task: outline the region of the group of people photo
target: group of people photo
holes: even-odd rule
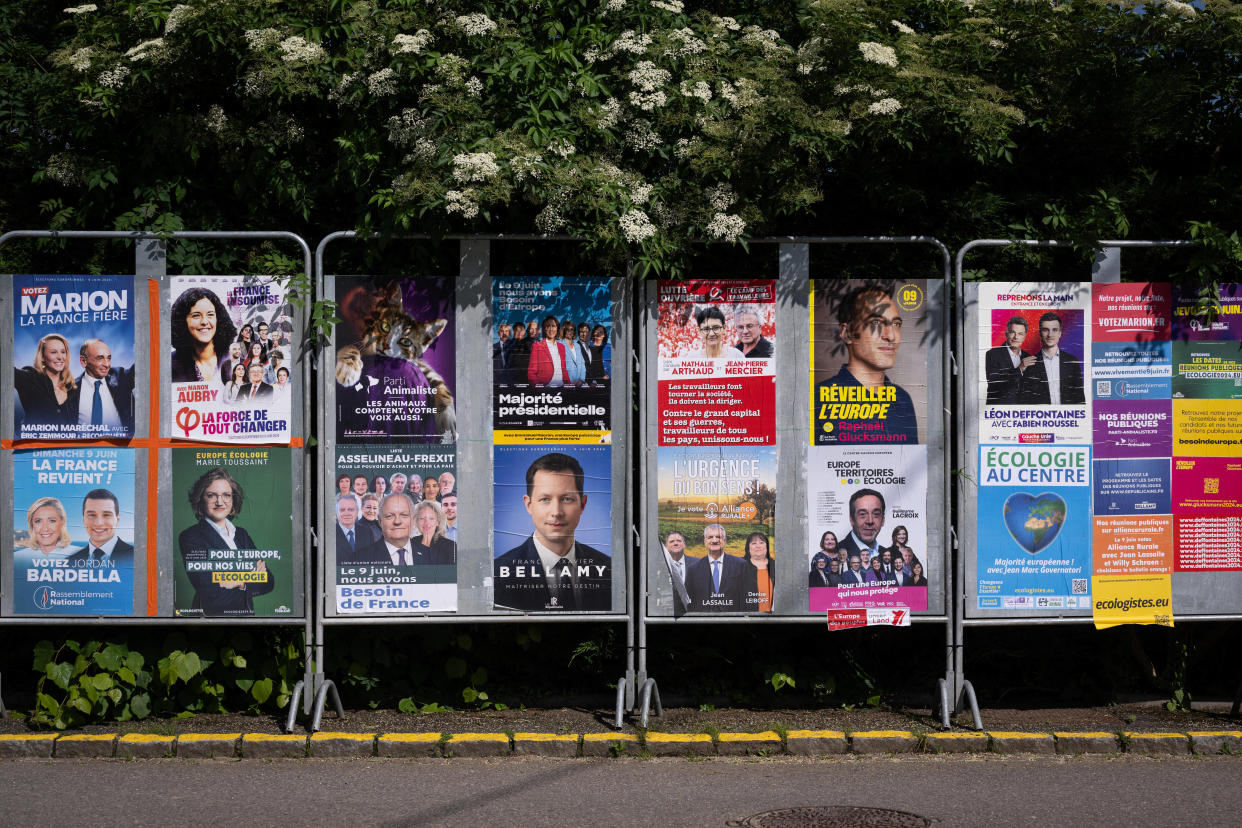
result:
[[[821,536],[820,547],[812,556],[808,587],[850,587],[871,584],[885,584],[910,587],[926,587],[927,583],[923,564],[908,545],[908,532],[905,527],[898,525],[891,532],[891,545],[879,548],[878,552],[865,546],[855,550],[838,540],[836,533],[826,530]]]
[[[1027,346],[1030,324],[1022,315],[1013,315],[1006,321],[1003,343],[987,350],[985,354],[985,376],[987,384],[985,404],[989,406],[1010,405],[1085,405],[1084,372],[1081,357],[1059,347],[1067,325],[1060,314],[1048,311],[1038,317],[1038,339],[1035,346]]]
[[[526,383],[550,387],[596,385],[604,383],[611,375],[611,348],[607,329],[601,324],[592,325],[582,321],[560,320],[553,314],[541,320],[502,322],[497,329],[497,340],[493,344],[493,369],[496,382],[509,385]]]
[[[222,388],[221,400],[228,406],[257,405],[278,395],[288,395],[291,388],[291,323],[287,314],[272,314],[276,319],[270,323],[258,317],[237,327],[216,292],[202,286],[184,291],[175,301],[171,313],[171,339],[173,348],[171,378],[173,382],[199,382]]]
[[[97,488],[86,493],[81,502],[82,526],[87,535],[87,543],[73,548],[66,508],[59,498],[47,496],[36,499],[28,508],[26,514],[26,537],[16,536],[15,549],[24,542],[28,554],[15,553],[15,569],[20,570],[32,567],[57,565],[57,561],[66,560],[70,566],[86,566],[113,568],[122,565],[133,567],[134,547],[117,535],[120,513],[119,501],[116,494],[104,488]]]
[[[754,530],[746,537],[741,556],[729,554],[724,550],[728,537],[727,530],[721,523],[710,523],[703,528],[703,545],[707,553],[701,557],[686,556],[687,539],[681,530],[670,530],[663,534],[663,550],[674,594],[674,612],[678,615],[688,612],[772,612],[775,580],[775,565],[768,534]]]
[[[673,356],[685,359],[718,358],[739,360],[744,359],[771,359],[774,355],[774,342],[764,335],[764,315],[756,305],[748,304],[725,305],[715,304],[702,304],[686,309],[683,316],[675,316],[674,329],[692,326],[697,332],[697,338],[691,342],[680,336],[671,337],[662,336],[661,356]],[[663,334],[673,334],[667,328]]]
[[[455,565],[458,531],[455,477],[451,471],[440,473],[396,472],[389,475],[339,474],[336,483],[336,564]]]
[[[14,369],[15,407],[15,433],[19,436],[70,436],[128,438],[134,434],[134,367],[112,367],[112,349],[104,340],[96,338],[85,339],[78,348],[78,366],[73,365],[69,338],[59,333],[49,333],[41,338],[34,349],[32,364]]]

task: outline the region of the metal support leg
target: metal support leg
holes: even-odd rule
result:
[[[310,729],[312,733],[319,731],[322,717],[327,698],[330,694],[339,720],[344,718],[344,711],[334,684],[331,680],[326,680],[319,688],[314,701],[314,713]]]
[[[632,706],[627,703],[631,696],[632,691],[627,678],[623,676],[618,682],[616,696],[615,726],[618,730],[623,726],[624,720],[624,715],[627,710],[632,709]]]
[[[289,704],[288,714],[285,725],[285,733],[292,733],[295,725],[298,711],[298,703],[302,697],[305,686],[305,682],[300,680],[295,685]]]
[[[938,692],[940,707],[941,722],[943,729],[947,730],[951,729],[951,695],[950,682],[943,678],[938,680]]]
[[[647,679],[642,688],[641,699],[641,709],[640,718],[641,726],[645,728],[648,726],[650,708],[652,699],[654,696],[655,708],[655,715],[662,717],[663,713],[662,705],[657,685],[655,679]]]
[[[983,727],[975,693],[972,684],[967,680],[962,681],[962,696],[959,700],[958,708],[960,711],[962,699],[964,699],[968,705],[971,713],[974,728],[981,731]]]

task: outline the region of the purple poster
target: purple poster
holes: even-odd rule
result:
[[[1093,441],[1096,458],[1167,457],[1172,453],[1172,400],[1150,400],[1132,399],[1125,401],[1096,401],[1093,409],[1094,419]]]
[[[455,298],[453,281],[444,277],[408,278],[356,277],[336,276],[336,294],[341,322],[336,329],[336,385],[337,441],[344,443],[379,442],[450,443],[456,442],[455,394]]]

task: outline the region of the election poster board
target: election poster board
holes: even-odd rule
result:
[[[170,278],[171,412],[171,437],[179,440],[210,443],[251,444],[289,443],[292,437],[291,421],[297,374],[293,364],[294,308],[280,282],[270,276],[175,276]]]
[[[335,276],[335,294],[341,321],[335,329],[335,370],[336,440],[340,443],[455,443],[457,434],[455,289],[453,280],[445,277],[391,278],[365,276]]]
[[[604,277],[553,277],[495,277],[492,282],[493,443],[498,444],[601,444],[611,442],[612,312],[611,280]]]
[[[497,445],[493,447],[493,562],[492,580],[494,609],[539,613],[613,612],[612,484],[611,447],[576,444],[546,445]]]
[[[134,278],[130,276],[54,275],[14,275],[13,286],[14,438],[22,439],[91,440],[133,438],[135,425],[135,387]]]
[[[658,454],[657,523],[661,554],[651,565],[661,572],[667,571],[673,593],[674,613],[771,613],[776,590],[775,533],[777,455],[775,447],[706,446],[692,447],[662,447]]]
[[[12,453],[13,481],[12,549],[13,571],[13,613],[36,616],[128,616],[134,614],[135,536],[135,451],[122,448],[60,448],[17,451]],[[138,566],[142,566],[143,553],[138,552]]]
[[[292,449],[280,447],[250,447],[240,448],[188,447],[171,449],[174,553],[174,608],[176,617],[292,617],[295,591],[293,525],[301,517],[292,513]]]
[[[458,495],[456,487],[456,447],[452,445],[346,445],[336,447],[332,523],[327,533],[333,537],[336,613],[343,615],[393,615],[457,611],[457,583]]]
[[[928,362],[932,315],[925,280],[813,280],[810,298],[810,445],[807,450],[807,557],[800,559],[807,572],[809,610],[816,613],[867,610],[896,610],[901,618],[928,609],[928,584],[943,590],[946,574],[938,569],[943,556],[931,553],[929,501],[929,416],[927,379],[939,367]]]

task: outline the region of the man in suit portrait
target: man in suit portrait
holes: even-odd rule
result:
[[[400,566],[411,566],[414,562],[414,556],[410,541],[414,528],[414,502],[407,493],[389,493],[382,501],[379,510],[380,537],[367,545],[358,547],[353,563],[360,564],[388,564]]]
[[[664,540],[663,549],[670,575],[670,579],[674,595],[674,613],[679,616],[687,611],[691,603],[686,586],[687,571],[689,562],[686,558],[684,553],[686,545],[685,537],[680,531],[672,530],[667,533]]]
[[[1039,332],[1042,348],[1031,368],[1023,375],[1021,398],[1021,405],[1080,405],[1085,403],[1082,362],[1078,357],[1059,348],[1059,341],[1063,332],[1063,322],[1055,312],[1046,312],[1039,319]]]
[[[849,503],[849,516],[851,531],[839,541],[839,546],[845,548],[851,557],[858,555],[864,571],[870,564],[870,558],[881,556],[883,548],[878,543],[879,534],[884,525],[886,505],[883,495],[876,490],[864,488],[856,491],[851,497]]]
[[[371,527],[359,521],[362,506],[360,498],[352,493],[337,494],[336,503],[337,520],[336,533],[337,564],[342,564],[354,562],[357,551],[374,543],[380,537]]]
[[[861,557],[857,554],[850,554],[848,561],[848,568],[840,575],[840,586],[844,587],[860,585],[864,583],[864,577],[861,565]]]
[[[985,354],[985,375],[987,382],[985,405],[1011,405],[1019,403],[1023,376],[1036,361],[1036,357],[1025,352],[1021,346],[1027,335],[1028,325],[1023,317],[1015,315],[1008,320],[1005,331],[1005,344],[989,349]]]
[[[493,375],[494,381],[504,383],[509,381],[509,366],[511,326],[507,323],[501,323],[498,327],[498,341],[493,344],[492,354],[493,364]]]
[[[722,524],[714,523],[706,526],[704,530],[704,544],[708,555],[695,561],[688,569],[686,585],[694,610],[712,612],[742,611],[757,609],[757,605],[750,606],[746,603],[748,596],[757,592],[756,573],[741,558],[725,553],[726,532]]]
[[[134,432],[134,368],[111,368],[112,354],[107,344],[98,339],[89,339],[80,346],[80,362],[84,370],[77,378],[77,388],[70,392],[70,408],[75,414],[78,425],[91,426],[90,434],[117,437],[131,437]]]
[[[243,385],[238,395],[240,401],[257,401],[269,398],[273,395],[273,386],[264,381],[265,371],[264,366],[256,360],[248,368],[248,382]]]
[[[89,491],[83,501],[82,515],[84,527],[88,536],[88,545],[70,553],[69,560],[71,565],[79,566],[98,562],[98,566],[132,566],[134,550],[132,545],[119,538],[116,534],[119,517],[119,502],[116,495],[107,489],[100,488]]]
[[[523,503],[532,521],[533,531],[524,542],[494,560],[494,602],[496,607],[532,611],[606,611],[612,608],[611,559],[608,555],[575,540],[575,533],[589,499],[584,490],[584,471],[576,458],[558,451],[538,457],[528,468],[525,476],[526,488]]]

